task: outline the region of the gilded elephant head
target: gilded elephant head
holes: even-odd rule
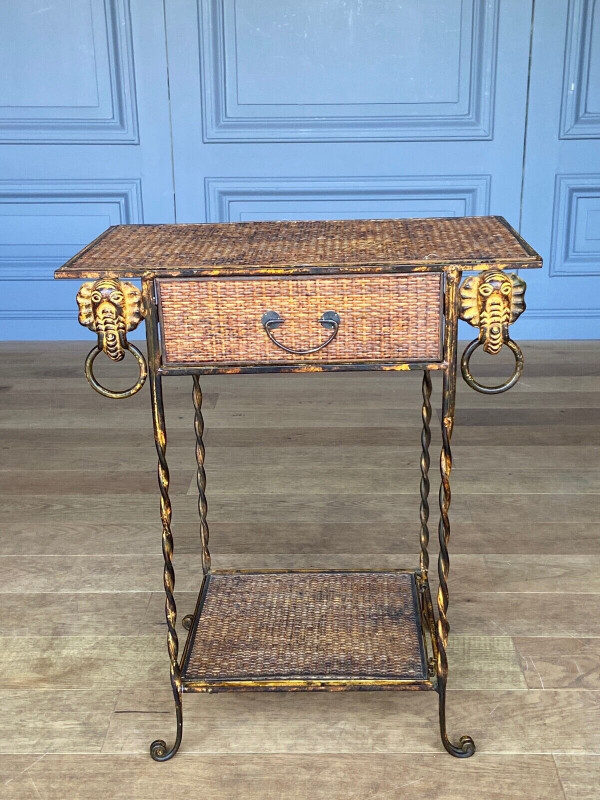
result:
[[[126,333],[136,328],[144,315],[140,290],[131,283],[111,278],[103,278],[96,281],[82,284],[77,295],[77,301],[79,309],[78,323],[98,333],[98,348],[104,351],[108,357],[117,362],[124,358],[127,347]]]
[[[461,286],[460,293],[461,298],[460,317],[471,325],[480,329],[480,338],[484,351],[495,355],[509,339],[509,325],[513,323],[525,309],[525,282],[515,274],[506,274],[501,270],[493,269],[466,279]]]

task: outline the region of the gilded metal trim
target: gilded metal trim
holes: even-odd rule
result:
[[[287,364],[280,363],[276,364],[218,364],[193,365],[179,364],[162,365],[159,372],[164,376],[203,375],[236,374],[291,373],[351,372],[358,371],[383,371],[400,372],[418,370],[436,371],[445,369],[446,365],[443,360],[432,362],[356,362],[352,364],[317,364],[309,363]]]
[[[505,392],[514,386],[522,374],[524,363],[522,351],[509,335],[509,327],[521,314],[525,309],[525,297],[526,284],[517,274],[505,274],[501,269],[492,269],[480,274],[466,279],[460,288],[460,318],[479,330],[479,336],[466,347],[461,359],[461,369],[464,380],[472,388],[481,393],[494,394]],[[515,368],[509,379],[501,384],[493,386],[487,386],[478,382],[471,373],[469,364],[472,354],[481,346],[485,352],[493,355],[498,354],[505,344],[515,355]]]
[[[82,284],[76,297],[79,310],[79,324],[97,333],[98,339],[97,345],[89,352],[85,362],[85,375],[92,388],[100,394],[111,399],[123,399],[131,396],[139,391],[145,383],[147,375],[147,366],[143,354],[127,340],[127,332],[134,330],[144,317],[146,312],[139,289],[131,283],[111,278],[103,278],[96,281]],[[93,366],[96,358],[102,351],[113,361],[118,362],[123,360],[127,351],[131,352],[138,362],[139,374],[136,383],[125,391],[114,391],[105,387],[94,377]]]
[[[364,690],[435,690],[435,685],[429,680],[416,681],[412,680],[370,679],[335,679],[329,680],[316,678],[301,680],[288,679],[274,680],[243,679],[232,681],[183,681],[183,693],[215,693],[221,691],[339,691]]]

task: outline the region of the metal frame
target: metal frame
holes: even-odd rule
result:
[[[183,692],[252,691],[427,690],[438,692],[440,737],[445,748],[454,757],[465,758],[474,754],[476,746],[470,736],[462,736],[456,744],[449,740],[446,722],[446,694],[448,674],[448,593],[452,453],[450,447],[455,415],[458,322],[460,317],[479,329],[479,337],[467,347],[461,363],[463,376],[471,387],[486,394],[507,391],[518,379],[523,368],[522,353],[509,336],[509,326],[524,309],[525,283],[515,275],[504,276],[500,270],[504,265],[477,264],[481,272],[461,285],[462,268],[450,265],[435,265],[341,269],[336,274],[352,272],[443,272],[442,351],[436,361],[326,363],[214,364],[163,364],[160,330],[160,309],[157,296],[160,279],[149,273],[143,275],[141,298],[136,287],[113,278],[85,284],[79,294],[80,322],[98,334],[98,343],[86,360],[86,377],[99,394],[118,399],[137,393],[149,375],[154,436],[157,454],[164,567],[163,572],[170,678],[176,713],[176,736],[170,748],[162,738],[154,741],[149,748],[152,759],[165,762],[174,756],[181,745],[183,730]],[[421,419],[419,566],[418,570],[379,570],[412,574],[413,607],[420,623],[420,645],[425,667],[423,678],[355,677],[342,678],[323,675],[265,678],[242,675],[233,679],[186,679],[185,674],[212,574],[256,573],[252,570],[211,571],[207,510],[204,435],[200,375],[209,374],[316,372],[355,370],[403,371],[419,370],[423,371]],[[177,631],[177,611],[174,595],[175,580],[165,416],[162,389],[163,376],[192,375],[199,530],[201,548],[202,582],[195,610],[181,621],[188,634],[181,656]],[[442,371],[440,480],[438,536],[439,540],[437,614],[434,608],[429,578],[430,463],[432,371]],[[517,357],[516,372],[502,385],[488,388],[475,381],[469,370],[469,357],[478,345],[494,354],[505,344]],[[90,364],[102,350],[112,359],[121,361],[127,351],[135,353],[141,374],[135,386],[124,392],[113,392],[97,384]],[[147,367],[143,357],[127,340],[126,332],[134,329],[144,316],[146,321]],[[263,275],[304,274],[304,267],[263,269]],[[379,572],[374,570],[262,570],[259,574],[289,572]],[[514,234],[529,254],[537,255],[518,235]],[[320,269],[309,269],[311,275],[324,274]],[[185,279],[187,272],[178,270],[177,277]]]
[[[315,675],[298,678],[281,677],[259,678],[248,675],[233,679],[214,679],[208,680],[182,679],[183,692],[193,693],[200,692],[208,693],[228,691],[291,691],[366,690],[397,689],[430,690],[436,688],[430,676],[426,679],[364,678],[351,677],[337,678]],[[195,636],[212,575],[231,575],[244,574],[248,575],[307,574],[323,574],[380,573],[411,574],[415,579],[413,599],[416,607],[422,610],[417,584],[420,573],[405,569],[366,570],[354,569],[263,569],[258,571],[249,569],[223,569],[213,570],[204,577],[186,646],[180,664],[182,674],[186,673],[190,652],[190,648]],[[421,628],[420,645],[424,662],[428,663],[425,638],[426,630]]]
[[[273,691],[362,689],[379,690],[433,689],[438,692],[440,736],[445,749],[454,757],[469,757],[476,751],[472,737],[463,736],[456,745],[449,740],[446,724],[446,690],[448,674],[447,652],[449,628],[447,616],[449,603],[448,585],[450,524],[449,520],[451,456],[450,443],[454,421],[456,388],[458,319],[460,314],[459,287],[463,271],[450,267],[445,273],[443,361],[432,363],[333,365],[338,369],[353,368],[406,370],[419,369],[423,370],[420,505],[420,567],[415,572],[423,645],[426,649],[429,679],[422,681],[398,681],[371,679],[325,680],[321,678],[267,680],[243,679],[232,681],[185,681],[182,677],[211,576],[204,457],[201,374],[249,371],[315,371],[314,365],[234,367],[221,366],[166,368],[161,363],[158,308],[153,279],[144,279],[143,287],[154,432],[158,458],[158,475],[164,563],[165,611],[167,626],[167,645],[170,663],[170,677],[176,709],[176,738],[170,749],[162,739],[151,743],[150,754],[154,760],[165,761],[175,755],[181,743],[183,727],[182,694],[188,692],[259,690]],[[194,427],[196,438],[198,504],[203,575],[202,585],[195,612],[183,619],[189,634],[180,659],[176,628],[177,612],[173,595],[175,577],[172,560],[173,546],[169,492],[169,474],[166,456],[167,441],[162,391],[162,377],[171,374],[191,374],[193,378]],[[440,456],[439,535],[437,621],[434,612],[429,577],[429,482],[431,429],[431,369],[443,371],[442,406],[442,448]]]

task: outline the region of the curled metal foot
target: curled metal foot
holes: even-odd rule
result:
[[[473,756],[476,750],[474,740],[468,735],[462,736],[459,740],[458,744],[453,744],[450,740],[447,733],[445,708],[446,702],[446,684],[447,664],[445,657],[441,659],[442,673],[438,675],[439,712],[440,734],[444,747],[449,754],[457,758],[467,758]]]
[[[160,762],[169,761],[177,752],[181,744],[183,731],[182,710],[180,702],[176,709],[177,721],[177,729],[175,742],[169,750],[166,743],[163,739],[158,739],[152,742],[150,746],[150,754],[153,760]]]
[[[191,614],[187,614],[189,615],[184,616],[182,620],[182,625],[184,629],[189,631],[193,620],[193,615]]]
[[[153,760],[159,762],[163,762],[172,758],[179,748],[180,742],[176,742],[170,750],[168,749],[165,740],[155,740],[150,746],[150,754]]]
[[[476,748],[473,739],[469,736],[462,736],[459,741],[458,745],[452,744],[447,737],[443,737],[442,741],[447,752],[453,756],[459,758],[468,758],[475,754]]]

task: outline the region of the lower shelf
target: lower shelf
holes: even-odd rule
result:
[[[182,667],[182,687],[187,692],[239,690],[430,689],[434,686],[428,675],[419,601],[414,572],[401,571],[310,571],[236,572],[214,572],[205,578],[184,652]]]

